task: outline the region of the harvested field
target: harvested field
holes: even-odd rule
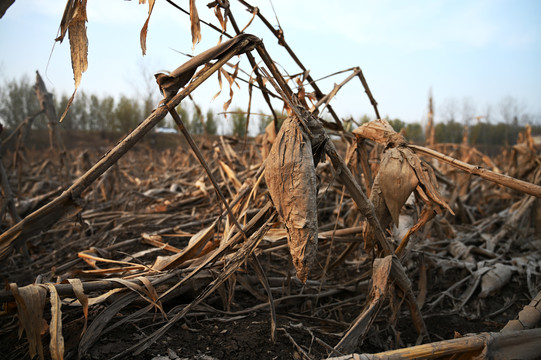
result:
[[[498,157],[489,157],[467,144],[437,144],[430,137],[427,146],[412,144],[380,117],[376,102],[359,67],[350,69],[351,75],[325,96],[317,87],[308,95],[303,86],[304,80],[313,83],[308,72],[301,74],[294,93],[287,78],[280,73],[259,37],[243,33],[233,24],[236,36],[196,56],[169,74],[157,74],[157,82],[165,98],[137,127],[117,140],[109,134],[62,133],[56,125],[57,112],[38,72],[35,91],[50,132],[31,131],[31,118],[3,137],[0,167],[2,193],[0,249],[0,273],[5,285],[0,292],[0,352],[2,359],[255,359],[396,359],[541,358],[541,157],[527,126],[513,147],[502,147]],[[176,107],[216,71],[233,82],[239,73],[223,70],[230,59],[236,55],[248,56],[254,69],[248,83],[263,90],[274,116],[263,136],[249,137],[191,135]],[[338,116],[331,110],[332,120],[319,119],[319,112],[350,79],[359,79],[378,118],[347,132]],[[77,13],[82,3],[70,2],[60,28],[85,25]],[[160,134],[151,131],[169,113],[173,118],[181,134]],[[279,99],[288,116],[280,125],[267,94]],[[195,1],[189,1],[194,43],[200,34]],[[216,2],[216,13],[234,22],[233,15]],[[81,75],[74,65],[76,87]],[[291,52],[282,34],[275,34]],[[241,1],[256,16],[263,16]]]

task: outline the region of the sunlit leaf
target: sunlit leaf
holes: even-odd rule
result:
[[[149,22],[151,14],[152,13],[155,2],[155,0],[149,0],[149,5],[148,16],[140,33],[140,41],[143,55],[147,54],[146,53],[146,42],[148,27]],[[143,3],[144,5],[145,1],[146,0],[140,0],[140,4]]]
[[[200,42],[201,38],[200,25],[199,18],[196,6],[195,4],[195,0],[190,0],[190,20],[191,24],[192,42],[193,48],[195,48],[195,45]]]

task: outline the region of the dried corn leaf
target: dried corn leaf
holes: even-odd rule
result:
[[[81,331],[81,336],[83,335],[87,327],[88,318],[88,314],[89,300],[85,293],[84,294],[84,289],[82,283],[80,279],[68,279],[68,281],[72,287],[77,299],[80,303],[83,308],[84,319],[85,317],[82,333]]]
[[[227,29],[227,17],[224,17],[222,14],[220,5],[215,2],[210,4],[206,5],[209,6],[215,5],[214,6],[214,11],[215,15],[219,22],[222,29],[222,33],[225,33]],[[216,3],[216,5],[213,4]]]
[[[180,265],[187,260],[200,256],[204,253],[205,247],[207,244],[212,242],[215,232],[216,222],[195,234],[190,240],[188,246],[181,253],[166,257],[158,256],[155,262],[152,266],[152,269],[156,271],[171,269]],[[214,243],[213,246],[217,246]]]
[[[73,101],[82,77],[82,73],[86,71],[88,67],[88,40],[86,32],[86,20],[87,22],[86,8],[87,0],[68,0],[63,15],[59,29],[59,36],[54,40],[62,42],[67,31],[70,44],[71,59],[75,85],[75,89],[67,104],[65,109],[59,121],[62,122],[66,115]]]
[[[515,268],[512,266],[496,263],[493,268],[483,275],[481,279],[481,291],[479,294],[479,298],[485,298],[491,294],[498,290],[504,286],[510,281],[512,273]]]
[[[235,174],[235,173],[227,164],[220,160],[218,160],[218,162],[223,171],[226,173],[229,179],[233,184],[234,186],[237,191],[242,187],[242,184],[238,179]]]
[[[393,263],[391,254],[383,258],[376,258],[373,263],[372,284],[367,302],[362,312],[352,324],[349,330],[334,348],[345,353],[352,352],[359,342],[365,337],[378,314],[383,301],[387,295],[388,291],[390,275]]]
[[[451,209],[439,194],[438,190],[437,181],[432,169],[428,166],[421,162],[418,156],[407,145],[406,141],[401,134],[395,132],[390,124],[385,120],[377,120],[364,124],[351,132],[361,138],[366,138],[385,145],[389,148],[394,148],[398,150],[402,153],[402,157],[407,161],[416,174],[420,187],[430,200],[442,208],[445,208],[453,213]],[[393,220],[396,218],[393,214]]]
[[[413,150],[407,147],[397,147],[399,149],[415,171],[421,187],[430,200],[441,208],[447,209],[450,213],[454,215],[453,211],[439,193],[437,180],[431,167],[426,164],[421,162],[420,158],[413,152]]]
[[[87,19],[86,10],[86,0],[76,1],[75,9],[68,28],[68,35],[70,43],[72,67],[73,69],[75,84],[75,88],[78,88],[83,72],[87,71],[88,63],[87,57],[88,51],[88,41],[86,31],[86,23]]]
[[[352,131],[353,134],[359,137],[363,138],[370,139],[380,144],[386,145],[391,143],[394,144],[405,144],[406,142],[402,135],[396,133],[390,124],[385,120],[378,119],[364,124]]]
[[[386,205],[396,226],[399,226],[399,220],[400,210],[418,184],[418,180],[412,168],[403,157],[401,152],[395,148],[390,148],[385,151],[382,158],[380,168],[375,180],[381,190]],[[377,187],[374,184],[374,189]]]
[[[143,276],[137,277],[137,279],[141,281],[144,285],[147,291],[146,292],[149,296],[153,302],[154,306],[159,309],[165,319],[167,319],[167,316],[163,308],[162,304],[160,300],[157,292],[155,288],[152,284],[149,279]]]
[[[43,347],[41,340],[42,332],[47,325],[43,317],[43,313],[47,292],[45,288],[35,285],[30,285],[20,288],[13,282],[10,286],[10,290],[14,297],[16,302],[20,324],[19,337],[22,333],[23,328],[28,340],[30,358],[32,358],[39,354],[40,359],[44,359]]]
[[[62,317],[61,306],[62,302],[59,296],[55,287],[53,283],[48,283],[44,285],[46,285],[49,290],[50,295],[51,311],[51,319],[49,327],[50,339],[50,352],[52,360],[62,360],[64,355],[64,339],[62,333]]]
[[[195,48],[195,45],[200,42],[201,38],[200,25],[197,9],[195,4],[195,0],[190,0],[189,4],[190,6],[190,20],[191,24],[192,42],[193,48]]]
[[[289,248],[298,277],[303,283],[307,280],[308,273],[316,255],[317,245],[317,207],[316,198],[317,194],[315,170],[310,140],[295,118],[289,117],[284,122],[270,151],[265,171],[265,177],[273,203],[284,222],[288,232],[288,240]]]
[[[155,0],[149,0],[148,6],[149,4],[148,16],[140,33],[140,40],[142,52],[143,55],[146,55],[146,42],[148,27],[149,22],[151,14],[152,13],[155,2]]]

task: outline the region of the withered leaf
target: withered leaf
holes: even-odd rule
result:
[[[363,124],[351,132],[358,137],[370,139],[378,143],[386,145],[390,143],[399,144],[405,144],[405,140],[400,134],[396,133],[390,124],[385,120],[379,119]]]
[[[75,83],[75,89],[79,86],[82,75],[82,73],[86,71],[88,67],[88,62],[87,58],[88,50],[88,41],[86,31],[86,20],[87,22],[86,8],[87,0],[75,1],[75,7],[72,18],[69,24],[68,31],[68,35],[70,43],[72,65]]]
[[[380,168],[375,180],[375,183],[379,184],[386,205],[396,226],[399,226],[399,220],[400,210],[407,200],[410,195],[418,185],[418,180],[413,170],[407,161],[402,157],[402,153],[397,148],[390,148],[385,151],[382,157]]]
[[[284,122],[270,151],[265,171],[265,177],[272,200],[288,231],[288,245],[298,277],[302,282],[306,281],[311,266],[315,258],[317,249],[317,194],[315,170],[310,139],[294,117],[289,117]]]
[[[84,294],[84,289],[82,283],[80,279],[74,278],[76,279],[68,279],[68,281],[72,287],[77,299],[80,303],[83,308],[84,319],[85,318],[81,335],[82,336],[86,330],[87,326],[88,318],[89,300],[85,293]]]
[[[155,2],[155,0],[149,0],[149,5],[148,16],[140,33],[140,41],[143,55],[146,55],[146,42],[148,27],[149,22],[151,14],[152,13]],[[144,5],[145,1],[144,0],[140,0],[140,4],[143,3]]]
[[[20,329],[19,336],[24,328],[28,341],[30,358],[34,358],[36,354],[39,354],[40,359],[44,359],[43,348],[41,338],[43,328],[46,323],[43,317],[43,311],[47,293],[46,289],[38,285],[30,285],[20,288],[15,283],[11,283],[9,288],[15,299],[17,307],[20,324]]]
[[[54,40],[62,42],[67,31],[69,37],[71,57],[72,67],[74,76],[75,88],[59,121],[62,122],[66,115],[73,101],[82,77],[82,73],[86,71],[88,67],[88,40],[86,32],[86,20],[87,22],[86,8],[87,0],[68,0],[63,15],[59,29],[59,36]]]
[[[214,7],[214,12],[220,24],[222,29],[222,33],[225,33],[227,29],[227,17],[224,17],[222,14],[220,9],[221,9],[220,5],[216,4]],[[208,6],[210,5],[212,4],[208,4]]]
[[[61,304],[62,302],[55,287],[53,283],[48,283],[44,285],[46,285],[49,290],[50,295],[51,311],[51,319],[49,328],[50,338],[50,352],[52,360],[62,360],[64,355],[64,339],[62,333],[62,317]]]
[[[193,48],[195,48],[195,45],[200,42],[201,38],[200,25],[199,18],[197,10],[195,3],[195,0],[190,0],[189,5],[190,3],[190,20],[191,24],[192,42]]]

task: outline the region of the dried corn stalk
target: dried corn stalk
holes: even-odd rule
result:
[[[288,232],[288,240],[289,248],[297,273],[297,277],[304,283],[307,279],[308,273],[316,255],[317,245],[317,207],[316,198],[317,194],[315,168],[309,136],[295,118],[289,117],[284,122],[270,151],[265,171],[265,177],[273,203],[284,222]]]

